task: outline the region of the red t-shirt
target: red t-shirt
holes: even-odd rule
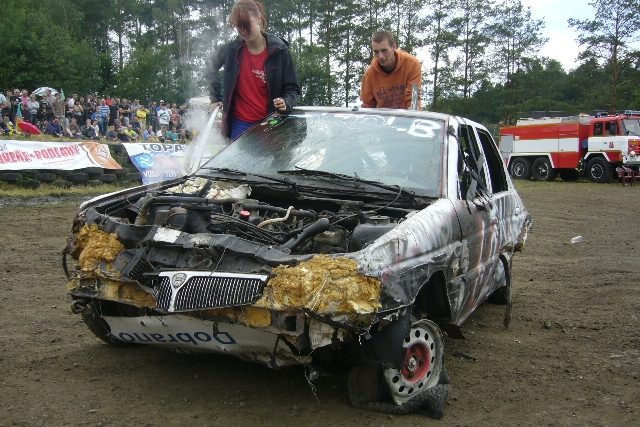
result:
[[[241,50],[239,73],[236,84],[235,92],[234,117],[237,119],[248,122],[255,122],[264,118],[268,113],[268,89],[266,81],[265,63],[268,56],[267,49],[256,55],[251,54],[245,45]]]

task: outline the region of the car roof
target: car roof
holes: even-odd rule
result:
[[[482,128],[486,130],[485,126],[472,120],[454,115],[423,110],[393,109],[381,108],[339,107],[313,106],[298,106],[293,109],[294,112],[305,111],[315,112],[338,113],[363,114],[372,114],[407,117],[419,117],[427,119],[431,119],[442,120],[446,122],[452,121],[458,123],[462,123]]]

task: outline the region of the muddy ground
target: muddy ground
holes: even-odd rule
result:
[[[251,425],[507,425],[626,425],[637,424],[640,414],[640,185],[629,187],[583,183],[518,183],[519,189],[536,222],[527,247],[514,261],[514,294],[513,321],[508,331],[502,326],[503,306],[482,305],[464,326],[465,340],[447,339],[446,362],[454,384],[443,422],[419,416],[394,416],[355,409],[349,406],[344,377],[322,377],[310,387],[301,368],[275,371],[219,355],[190,356],[144,347],[116,349],[103,344],[86,329],[79,316],[71,314],[60,257],[77,202],[35,206],[17,205],[0,207],[0,408],[0,425]],[[572,246],[570,239],[580,234],[585,240]],[[459,352],[473,358],[460,358]]]

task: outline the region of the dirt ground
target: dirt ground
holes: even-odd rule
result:
[[[348,402],[345,379],[338,376],[323,377],[308,385],[302,368],[275,371],[218,355],[191,356],[145,347],[118,349],[105,345],[88,331],[79,316],[71,314],[60,257],[77,202],[36,205],[0,203],[0,290],[0,425],[251,425],[404,425],[636,425],[640,416],[640,246],[639,242],[640,187],[557,182],[549,183],[519,182],[518,187],[534,219],[534,228],[524,252],[515,257],[513,321],[508,331],[502,326],[503,306],[483,305],[463,327],[466,340],[446,339],[446,363],[454,385],[443,422],[419,416],[394,416],[354,409]],[[582,243],[569,244],[571,237],[583,235]]]

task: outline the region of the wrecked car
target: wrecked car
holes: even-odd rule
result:
[[[179,350],[225,353],[272,367],[341,363],[352,368],[348,376],[349,399],[355,406],[395,413],[426,411],[439,416],[450,386],[444,363],[444,335],[461,336],[460,325],[487,299],[510,304],[512,256],[524,246],[531,219],[509,177],[491,134],[482,125],[456,116],[415,111],[305,107],[286,115],[273,115],[255,125],[189,177],[124,190],[83,203],[77,213],[63,258],[73,308],[97,337],[112,345],[150,344]]]

